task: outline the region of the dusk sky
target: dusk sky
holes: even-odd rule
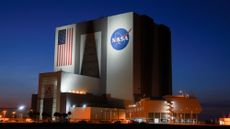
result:
[[[54,51],[55,27],[94,19],[111,15],[133,11],[140,14],[144,14],[150,16],[157,24],[164,24],[170,27],[172,35],[172,61],[173,93],[178,95],[179,89],[196,96],[205,105],[221,108],[226,108],[230,111],[230,0],[112,0],[97,0],[93,1],[81,0],[32,0],[28,1],[24,0],[1,0],[0,5],[0,98],[0,107],[15,107],[21,104],[29,104],[31,99],[31,94],[37,92],[38,86],[38,74],[42,72],[49,72],[53,71],[54,55]]]

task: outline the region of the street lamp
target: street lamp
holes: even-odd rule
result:
[[[82,108],[86,108],[87,105],[85,104],[83,104]]]
[[[12,114],[12,118],[15,118],[16,112],[17,111],[13,111]]]
[[[20,105],[18,108],[19,111],[23,111],[25,108],[25,106],[24,105]]]
[[[18,108],[18,109],[20,113],[20,117],[22,120],[23,116],[23,112],[25,108],[25,105],[20,105]]]
[[[3,118],[5,118],[6,114],[7,111],[5,110],[1,111],[3,112]]]

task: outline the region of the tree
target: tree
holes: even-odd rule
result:
[[[69,117],[72,113],[70,111],[66,114],[68,114]]]
[[[54,115],[56,121],[59,122],[60,122],[61,113],[57,112],[55,112]]]
[[[70,111],[66,114],[68,114],[68,123],[70,121],[70,117],[72,113]]]
[[[42,118],[45,119],[47,118],[48,114],[49,113],[43,112],[42,114]]]
[[[34,112],[35,117],[35,121],[39,120],[40,112]]]
[[[67,113],[63,113],[62,116],[65,123],[67,120],[68,113],[67,115]]]
[[[42,113],[42,117],[44,120],[48,120],[49,121],[51,117],[51,114],[47,113],[48,112],[44,112]]]
[[[28,113],[29,117],[32,119],[34,119],[34,115],[35,116],[33,111],[31,109]]]

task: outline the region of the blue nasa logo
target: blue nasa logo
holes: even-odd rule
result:
[[[120,29],[115,30],[112,35],[111,38],[111,44],[113,48],[117,50],[121,50],[125,48],[128,44],[129,40],[129,32],[126,30],[122,28],[118,28]]]

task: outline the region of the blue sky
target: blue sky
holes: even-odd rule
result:
[[[4,106],[13,107],[23,103],[29,104],[32,93],[37,92],[38,82],[38,73],[53,71],[54,45],[54,35],[55,27],[62,25],[75,23],[115,14],[133,11],[140,14],[144,14],[153,18],[156,23],[164,24],[170,27],[172,34],[172,58],[173,80],[173,91],[175,95],[181,90],[197,96],[202,103],[206,103],[216,105],[224,103],[230,103],[230,26],[230,0],[136,0],[104,0],[91,1],[81,0],[63,0],[58,1],[54,0],[36,0],[32,1],[20,0],[2,0],[0,3],[0,60],[0,107]]]

